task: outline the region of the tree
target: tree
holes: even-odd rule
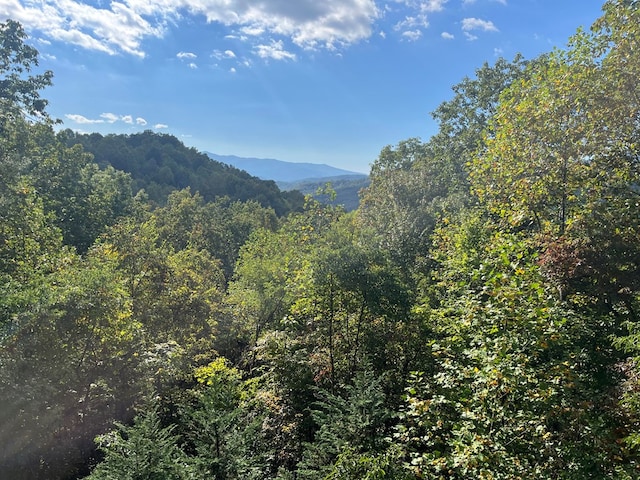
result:
[[[48,102],[40,97],[39,91],[51,84],[53,74],[49,71],[39,74],[31,74],[32,70],[38,66],[38,51],[34,48],[25,44],[26,34],[20,24],[12,19],[0,24],[0,133],[4,136],[7,125],[13,121],[23,118],[24,114],[36,117],[37,119],[48,118],[45,109]]]
[[[496,110],[501,92],[522,75],[527,64],[520,55],[511,62],[499,58],[494,65],[485,64],[475,72],[475,78],[467,78],[453,87],[454,95],[452,99],[441,104],[432,114],[439,123],[439,131],[427,143],[414,138],[402,141],[395,147],[388,146],[383,149],[371,168],[371,184],[363,193],[359,213],[364,223],[378,232],[378,246],[391,254],[397,263],[408,272],[426,266],[431,235],[439,219],[452,214],[471,203],[467,164],[482,145],[482,134],[489,124]]]
[[[304,479],[326,478],[329,473],[335,469],[334,464],[340,455],[349,452],[350,455],[363,454],[374,456],[384,452],[389,443],[385,438],[391,413],[385,406],[386,401],[383,389],[383,379],[370,371],[363,371],[356,374],[353,383],[343,386],[344,393],[336,393],[323,389],[316,389],[316,401],[312,407],[312,416],[318,427],[312,442],[307,443],[297,471],[299,478]]]
[[[637,24],[638,4],[613,1],[605,3],[605,14],[594,26],[591,34],[580,31],[572,38],[568,50],[559,50],[531,65],[526,75],[504,93],[487,140],[486,151],[474,161],[472,177],[474,190],[490,209],[512,226],[530,228],[556,239],[562,236],[579,237],[589,226],[602,222],[604,216],[624,230],[638,220],[628,205],[637,201],[637,187],[640,174],[637,164],[638,151],[637,142],[640,105],[637,82],[632,80],[640,67],[632,52],[640,42]]]
[[[188,457],[180,447],[179,443],[180,439],[174,432],[176,425],[162,426],[157,408],[150,407],[147,411],[137,415],[133,425],[128,427],[120,423],[116,424],[117,430],[97,437],[98,446],[104,452],[105,458],[86,479],[91,480],[127,480],[150,479],[187,480],[198,478],[194,467],[190,465]]]
[[[407,466],[420,478],[597,478],[607,478],[625,469],[633,471],[635,459],[620,443],[629,420],[616,409],[615,388],[621,377],[614,366],[620,357],[611,347],[610,338],[616,330],[616,320],[607,315],[582,312],[579,303],[561,302],[540,271],[535,251],[524,235],[501,231],[484,215],[475,212],[439,229],[436,235],[438,248],[433,253],[440,266],[435,276],[437,283],[429,292],[420,310],[434,328],[430,344],[435,364],[432,371],[417,372],[409,383],[396,439],[405,450]]]

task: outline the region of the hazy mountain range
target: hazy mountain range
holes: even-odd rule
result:
[[[281,190],[286,191],[297,190],[304,194],[315,194],[318,188],[330,183],[336,194],[335,201],[331,202],[327,197],[317,197],[321,201],[341,205],[348,211],[356,209],[359,204],[359,191],[369,185],[369,177],[364,174],[334,167],[324,164],[302,163],[287,162],[275,159],[253,158],[240,157],[232,155],[221,155],[209,152],[204,152],[212,159],[235,167],[263,180],[274,180]]]
[[[273,180],[277,182],[299,182],[303,180],[316,179],[323,179],[329,177],[343,177],[349,175],[362,178],[367,177],[367,175],[334,167],[324,164],[302,163],[287,162],[274,159],[240,157],[232,155],[221,155],[209,152],[204,152],[211,158],[220,162],[231,165],[261,179],[268,180]]]

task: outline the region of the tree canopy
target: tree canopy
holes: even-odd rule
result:
[[[426,142],[413,137],[382,149],[371,170],[371,181],[354,212],[320,201],[334,194],[328,186],[315,197],[285,196],[276,187],[214,162],[170,136],[146,133],[124,136],[57,132],[46,115],[39,91],[51,81],[50,73],[36,74],[37,56],[17,22],[0,23],[0,97],[3,115],[0,148],[0,477],[23,479],[342,479],[632,479],[640,477],[640,190],[640,91],[640,5],[637,1],[609,0],[591,30],[578,30],[566,46],[533,59],[496,60],[454,86],[452,97],[434,111],[440,130]]]

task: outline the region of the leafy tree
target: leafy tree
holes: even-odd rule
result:
[[[45,208],[55,214],[56,223],[62,231],[65,244],[72,245],[81,253],[86,252],[96,239],[119,219],[129,214],[133,206],[130,176],[109,167],[101,170],[92,160],[92,156],[84,152],[80,146],[68,148],[61,143],[49,127],[34,129],[33,136],[34,147],[24,152],[28,165],[24,173],[29,176],[43,199]]]
[[[18,22],[9,19],[0,24],[0,134],[4,136],[7,125],[14,121],[22,119],[24,114],[34,116],[38,119],[47,118],[45,109],[48,102],[40,97],[40,90],[50,85],[53,74],[49,71],[39,74],[31,74],[32,70],[38,66],[38,51],[25,43],[26,35],[23,28]]]
[[[0,347],[0,361],[2,368],[0,395],[3,404],[2,441],[5,446],[1,459],[3,471],[18,478],[57,478],[76,473],[93,449],[92,439],[116,417],[122,416],[131,402],[131,394],[138,390],[129,375],[122,375],[135,365],[138,325],[131,318],[130,305],[109,251],[100,251],[82,260],[69,252],[57,258],[55,270],[34,282],[22,284],[30,301],[12,316]]]
[[[473,164],[473,188],[492,210],[512,226],[533,229],[578,250],[577,261],[582,258],[591,260],[587,266],[610,277],[624,274],[629,264],[637,263],[637,253],[633,247],[633,231],[638,222],[636,204],[638,195],[637,138],[640,107],[637,82],[629,80],[640,67],[630,51],[638,46],[638,4],[613,1],[605,3],[605,15],[595,24],[591,33],[580,31],[571,40],[568,50],[557,50],[542,61],[535,63],[524,78],[514,84],[503,96],[492,130],[487,139],[487,151]],[[605,272],[607,260],[588,247],[587,243],[599,245],[604,240],[609,248],[599,248],[600,252],[631,249],[623,255],[615,273]],[[613,236],[608,240],[602,229],[613,227]],[[576,267],[575,263],[563,266],[567,270]],[[578,275],[586,269],[577,267]]]
[[[236,201],[232,202],[227,198],[220,198],[214,202],[205,202],[203,197],[197,193],[192,195],[189,189],[170,193],[166,206],[158,209],[154,213],[158,230],[160,242],[166,242],[176,250],[180,250],[189,246],[207,251],[215,258],[221,260],[223,269],[227,278],[231,277],[240,248],[248,239],[252,231],[260,228],[275,229],[277,219],[272,209],[263,207],[255,201],[240,202]]]
[[[151,479],[183,480],[199,478],[184,451],[180,448],[178,436],[173,433],[175,426],[162,427],[157,408],[152,408],[136,416],[133,426],[128,427],[120,423],[116,424],[117,430],[97,437],[97,441],[105,456],[103,460],[86,479],[93,480],[128,480]]]
[[[395,147],[388,146],[383,149],[371,168],[371,184],[362,194],[360,214],[365,224],[371,226],[379,235],[378,246],[391,254],[407,272],[424,267],[428,262],[426,253],[430,246],[430,237],[440,217],[449,215],[469,204],[467,164],[482,144],[482,133],[487,127],[496,110],[500,93],[523,74],[526,62],[518,55],[511,63],[501,58],[493,65],[486,64],[476,71],[476,78],[467,78],[453,87],[454,97],[450,100],[442,103],[431,115],[440,123],[439,132],[426,143],[414,138],[402,141]]]
[[[436,365],[433,372],[417,372],[407,388],[406,401],[396,438],[407,451],[407,466],[420,477],[442,478],[607,478],[623,467],[633,465],[633,459],[620,444],[620,433],[626,428],[626,420],[616,412],[614,389],[620,378],[614,367],[620,356],[611,348],[610,336],[615,330],[615,319],[605,315],[584,315],[579,304],[560,301],[541,273],[534,250],[522,235],[503,232],[488,224],[486,217],[476,214],[439,230],[437,236],[439,248],[434,254],[441,265],[436,277],[440,283],[420,309],[433,325],[434,335],[430,343]]]
[[[344,463],[346,454],[364,454],[375,455],[381,453],[387,445],[385,439],[390,413],[386,407],[382,378],[376,378],[374,372],[367,371],[356,374],[353,384],[344,386],[344,394],[338,394],[322,389],[316,390],[316,401],[312,410],[312,416],[318,428],[314,435],[313,442],[306,443],[302,460],[297,471],[299,478],[308,479],[325,478],[334,469],[333,465],[342,453]]]

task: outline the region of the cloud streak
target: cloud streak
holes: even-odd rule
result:
[[[91,119],[79,114],[66,114],[65,117],[69,120],[77,124],[113,124],[117,122],[122,122],[126,124],[143,126],[147,125],[147,121],[141,117],[134,118],[132,115],[118,115],[110,112],[106,112],[99,115],[99,118],[95,119]]]

